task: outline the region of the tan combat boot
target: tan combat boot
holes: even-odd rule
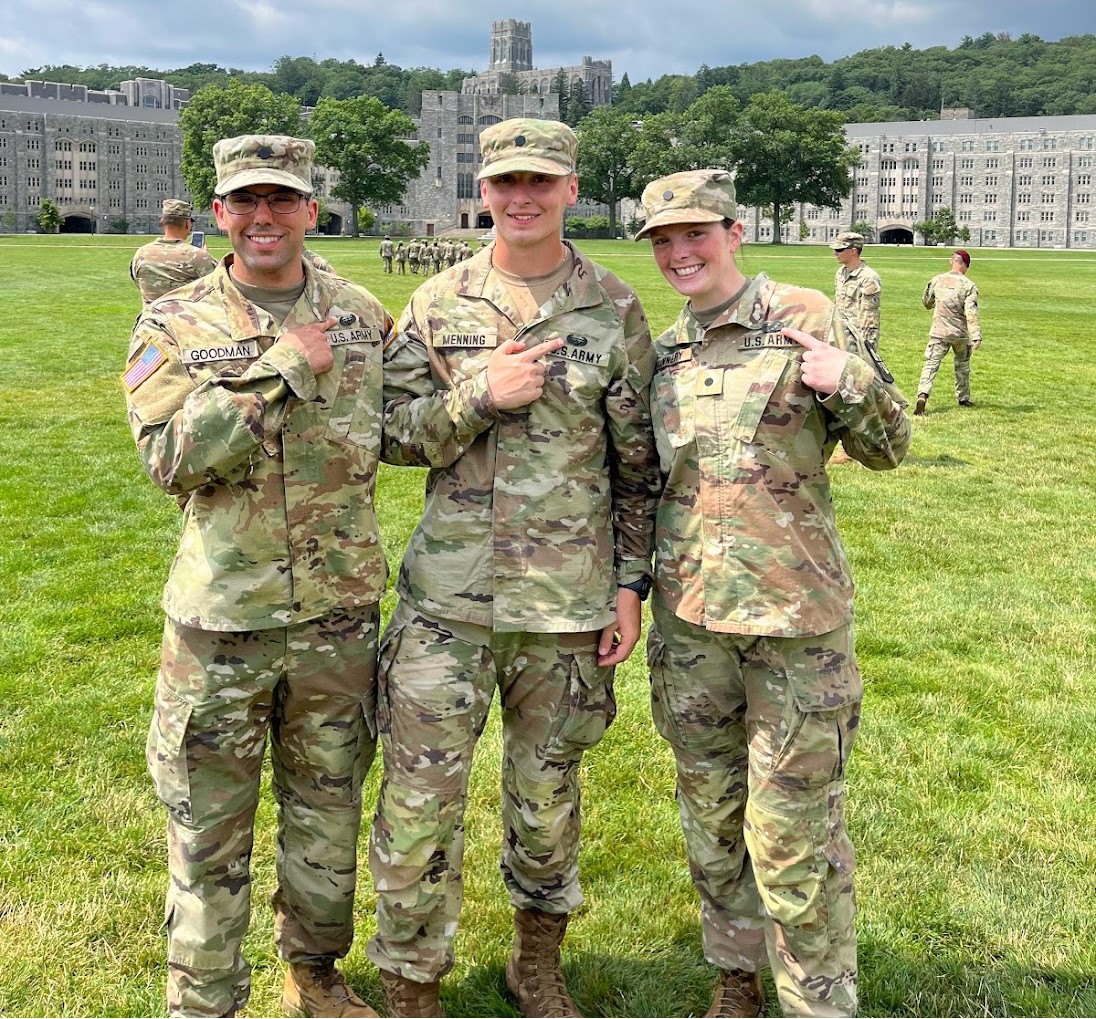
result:
[[[927,394],[918,394],[915,407],[914,414],[916,416],[924,416],[926,412],[926,406],[928,398]]]
[[[386,1003],[387,1012],[390,1017],[412,1017],[412,1019],[432,1019],[443,1016],[439,996],[440,980],[427,983],[418,982],[383,969],[379,972]]]
[[[550,914],[535,910],[519,910],[515,910],[515,939],[506,970],[507,987],[517,1000],[522,1015],[526,1017],[582,1017],[576,1005],[570,997],[560,967],[560,948],[568,923],[568,914]]]
[[[762,1015],[764,996],[759,974],[736,970],[722,970],[715,989],[712,1004],[706,1016],[721,1019],[751,1019]]]
[[[282,1001],[283,1007],[289,1015],[307,1017],[377,1017],[377,1013],[355,994],[331,961],[316,963],[290,964],[286,975]]]

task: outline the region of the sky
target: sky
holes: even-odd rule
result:
[[[770,0],[711,0],[682,9],[661,0],[556,0],[552,3],[419,0],[189,0],[172,4],[145,0],[4,0],[0,8],[0,72],[12,76],[47,65],[138,65],[166,71],[199,62],[246,70],[268,70],[281,55],[372,62],[378,54],[402,68],[487,70],[492,20],[511,18],[532,23],[533,66],[545,68],[578,64],[583,56],[611,60],[616,82],[627,73],[632,84],[667,74],[694,74],[703,65],[716,67],[781,58],[821,57],[826,62],[879,46],[956,47],[965,35],[1032,33],[1047,41],[1096,32],[1096,4],[1091,0]],[[687,20],[681,12],[698,12]]]

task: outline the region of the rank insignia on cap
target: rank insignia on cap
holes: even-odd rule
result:
[[[519,147],[523,146],[527,143],[524,135],[518,135],[514,140],[514,144]]]
[[[674,196],[674,192],[671,190],[666,190],[663,194],[663,199],[666,201],[672,200]]]
[[[140,354],[130,364],[120,378],[128,392],[133,392],[165,363],[167,359],[165,354],[155,343],[149,343]]]
[[[272,154],[272,150],[269,146],[264,146],[259,149],[257,153],[258,157],[263,159],[267,159],[271,158]]]

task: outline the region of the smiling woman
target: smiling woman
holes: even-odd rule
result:
[[[657,339],[652,411],[665,486],[658,509],[655,590],[648,644],[653,718],[677,759],[677,792],[691,872],[701,900],[705,955],[721,969],[710,1016],[763,1015],[761,968],[770,965],[784,1014],[853,1016],[857,1009],[852,848],[844,820],[844,776],[859,724],[863,687],[853,645],[853,583],[838,533],[825,465],[837,443],[872,470],[895,467],[904,456],[911,436],[909,421],[834,322],[832,305],[820,292],[742,275],[735,260],[742,234],[731,173],[714,168],[673,174],[648,184],[641,198],[646,220],[636,239],[649,235],[657,266],[670,284],[689,300],[675,324]]]

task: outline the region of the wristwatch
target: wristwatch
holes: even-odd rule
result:
[[[644,576],[638,580],[625,584],[618,584],[618,587],[625,588],[639,595],[641,601],[645,601],[648,597],[652,588],[652,579],[648,576]]]

